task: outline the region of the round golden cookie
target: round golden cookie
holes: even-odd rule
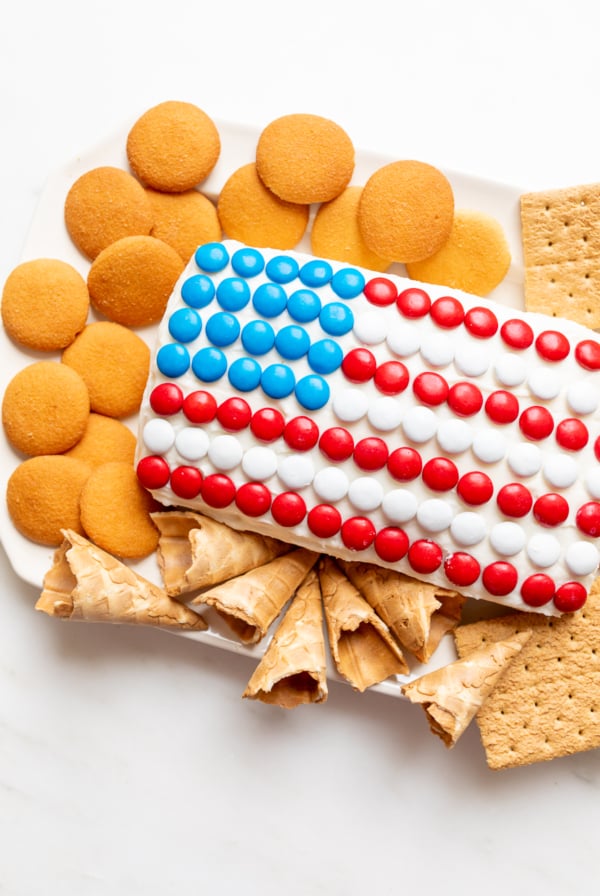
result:
[[[86,383],[78,372],[56,361],[44,360],[31,363],[18,372],[9,383],[5,391],[2,404],[2,421],[8,441],[17,450],[28,456],[61,453],[71,448],[82,436],[88,421],[90,409],[90,399]]]
[[[480,211],[462,209],[456,211],[450,236],[439,251],[425,260],[406,265],[408,275],[413,279],[455,288],[480,296],[486,296],[506,277],[511,261],[510,249],[502,227],[496,219]]]
[[[329,201],[339,195],[350,181],[354,170],[355,154],[352,141],[343,128],[334,122],[318,115],[296,113],[280,117],[266,126],[259,136],[256,152],[256,164],[259,177],[270,190],[282,199],[293,203],[306,204]]]
[[[131,430],[119,420],[114,418],[92,412],[89,416],[88,423],[81,439],[65,455],[85,461],[91,468],[110,461],[124,461],[133,465],[134,461],[136,445],[136,438]]]
[[[193,104],[179,101],[166,101],[147,110],[133,125],[129,132],[126,145],[128,159],[132,170],[144,184],[157,190],[168,192],[183,192],[201,183],[211,172],[219,158],[221,147],[219,132],[213,120],[202,110]]]
[[[127,171],[111,166],[103,166],[92,169],[80,176],[73,184],[67,194],[64,207],[64,216],[67,230],[73,242],[81,252],[92,260],[106,247],[117,240],[130,235],[148,235],[152,227],[152,210],[143,186]]]
[[[339,196],[327,203],[323,203],[318,209],[311,229],[311,251],[315,255],[356,265],[380,272],[387,270],[391,262],[383,259],[369,249],[362,237],[358,223],[358,208],[363,188],[359,186],[349,186]]]
[[[142,327],[159,321],[162,317],[169,297],[177,280],[185,265],[182,258],[176,250],[163,241],[151,236],[130,236],[117,241],[102,251],[93,262],[88,273],[87,282],[92,306],[111,321],[130,327]]]
[[[237,169],[228,179],[222,188],[217,203],[218,214],[223,228],[229,237],[256,247],[268,247],[281,250],[294,248],[302,238],[308,224],[309,206],[305,204],[297,204],[282,200],[267,188],[258,176],[255,163],[249,163]]]
[[[85,482],[92,470],[84,461],[60,455],[41,455],[24,460],[12,473],[7,483],[6,500],[9,514],[16,529],[24,536],[37,543],[50,546],[58,546],[62,541],[61,528],[69,528],[83,535],[80,517],[80,495]]]
[[[75,340],[62,354],[63,365],[77,372],[87,386],[91,410],[99,414],[116,418],[127,417],[139,409],[149,372],[150,351],[146,343],[136,334],[122,325],[108,321],[98,321],[87,325]]]
[[[100,465],[91,472],[81,492],[80,505],[82,524],[89,538],[106,551],[119,557],[132,559],[146,556],[157,548],[159,533],[149,514],[159,509],[159,505],[140,484],[133,466],[126,462],[115,461]]]
[[[40,258],[21,263],[9,275],[3,288],[1,311],[3,324],[8,335],[17,343],[39,351],[53,351],[62,349],[70,343],[85,324],[89,308],[89,296],[86,282],[79,272],[69,264],[58,259]]]
[[[362,236],[368,247],[382,257],[405,263],[418,261],[430,256],[440,249],[449,236],[454,217],[454,199],[452,187],[443,173],[429,164],[411,160],[402,160],[387,164],[374,172],[365,184],[359,205],[358,220]]]
[[[222,230],[215,205],[203,194],[196,190],[191,190],[180,193],[166,193],[147,188],[147,195],[152,206],[153,224],[151,235],[163,241],[176,250],[186,264],[197,248],[207,242],[220,241],[222,237]]]

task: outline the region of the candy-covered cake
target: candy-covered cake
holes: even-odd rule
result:
[[[539,314],[525,314],[477,297],[302,254],[251,248],[231,240],[200,246],[177,283],[160,326],[140,418],[137,459],[138,480],[163,504],[195,508],[237,527],[257,531],[339,557],[377,563],[473,596],[549,614],[581,608],[598,567],[597,537],[600,533],[600,343],[593,332],[578,324]]]

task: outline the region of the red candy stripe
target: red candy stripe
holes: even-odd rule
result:
[[[411,566],[414,571],[423,574],[431,574],[441,566],[443,556],[441,548],[436,542],[428,539],[420,539],[412,543],[408,551],[408,560]]]
[[[585,604],[587,597],[587,593],[585,588],[581,583],[573,582],[566,582],[558,588],[554,597],[554,603],[557,609],[561,612],[576,612]]]
[[[348,549],[355,551],[365,550],[372,545],[376,535],[375,525],[366,517],[352,517],[343,522],[341,529],[341,537],[344,544]]]
[[[170,477],[170,469],[166,461],[161,456],[148,456],[141,459],[137,466],[137,474],[140,484],[145,488],[151,490],[161,488],[167,485]]]
[[[397,562],[405,556],[409,547],[409,540],[404,530],[396,527],[387,527],[377,532],[374,542],[374,547],[377,554],[383,561],[392,563]]]
[[[354,440],[350,432],[342,427],[333,427],[324,431],[319,440],[319,447],[323,454],[331,460],[338,462],[344,461],[352,455],[354,448]]]
[[[513,565],[505,561],[498,561],[488,565],[483,571],[482,577],[483,585],[490,594],[496,596],[504,596],[513,591],[517,584],[518,578],[517,571]]]
[[[475,384],[461,381],[450,387],[447,398],[447,403],[457,416],[471,416],[479,411],[483,404],[483,397],[481,392]]]
[[[566,418],[557,425],[555,437],[557,441],[562,448],[573,451],[578,451],[585,447],[589,439],[589,433],[585,424],[580,420],[576,418]]]
[[[415,287],[410,287],[399,294],[396,301],[398,309],[405,317],[414,319],[425,316],[429,311],[431,307],[431,301],[429,295],[422,289]]]
[[[190,466],[180,466],[172,471],[170,482],[172,491],[179,497],[190,500],[195,498],[200,494],[203,477],[201,471],[194,467]]]
[[[388,471],[393,478],[399,481],[412,481],[420,475],[422,468],[422,460],[420,455],[415,449],[408,447],[400,447],[391,452],[388,458],[387,465]]]
[[[433,372],[424,372],[417,375],[413,382],[413,390],[418,399],[424,404],[431,406],[437,406],[446,401],[449,393],[449,387],[447,382],[440,374]]]
[[[524,580],[522,584],[520,593],[523,600],[528,606],[537,607],[545,605],[554,597],[555,591],[555,583],[548,575],[541,573],[537,573],[531,575]]]
[[[397,290],[393,282],[388,279],[383,277],[370,279],[365,285],[363,291],[365,296],[370,303],[377,306],[386,306],[391,304],[396,300],[398,295]]]
[[[273,518],[277,524],[286,527],[296,526],[303,520],[306,515],[306,506],[305,502],[301,496],[294,492],[286,492],[278,495],[274,498],[271,507],[271,511]]]
[[[307,451],[313,448],[317,443],[319,436],[319,431],[315,422],[308,417],[304,416],[299,416],[289,420],[284,428],[283,437],[288,446],[295,450],[302,451]]]
[[[487,503],[491,498],[494,490],[492,481],[488,475],[479,471],[474,471],[464,474],[459,480],[457,486],[457,491],[461,498],[469,505],[481,505]]]
[[[374,376],[377,365],[374,355],[367,348],[354,348],[344,358],[341,365],[342,371],[348,380],[355,383],[361,383],[366,382]]]
[[[215,417],[217,412],[217,403],[214,397],[208,392],[201,390],[197,390],[187,395],[183,401],[183,411],[186,417],[193,423],[204,423],[212,421]]]
[[[330,538],[337,534],[340,530],[342,522],[342,518],[338,509],[331,505],[324,504],[314,506],[308,513],[307,522],[309,528],[312,533],[319,538]]]
[[[444,563],[444,569],[446,576],[451,583],[461,587],[466,587],[474,583],[480,575],[480,564],[473,556],[465,552],[455,552],[447,557]]]
[[[264,484],[255,482],[248,482],[239,487],[235,496],[235,501],[236,505],[241,512],[252,517],[257,517],[262,515],[268,511],[271,505],[271,494],[268,488]]]
[[[561,495],[553,493],[549,493],[539,497],[533,505],[533,514],[537,521],[542,525],[552,527],[562,524],[567,518],[569,511],[569,505],[565,498]]]
[[[217,474],[210,474],[204,478],[201,487],[201,496],[204,502],[209,506],[216,508],[223,508],[229,506],[235,498],[236,490],[234,483],[229,477],[223,474],[215,473]]]
[[[353,454],[354,461],[359,468],[366,471],[372,471],[380,469],[384,467],[388,459],[389,451],[387,444],[381,438],[375,437],[366,437],[357,442]]]
[[[519,413],[519,406],[517,398],[510,392],[503,390],[497,390],[489,395],[485,403],[485,411],[492,421],[498,424],[508,424],[514,421],[517,417]]]
[[[499,490],[496,500],[501,511],[507,516],[520,518],[524,516],[530,511],[533,504],[533,499],[531,494],[527,488],[520,483],[508,483]]]
[[[535,347],[539,355],[546,360],[554,362],[562,361],[569,354],[570,346],[568,339],[563,334],[558,331],[547,330],[539,334],[535,341]]]
[[[518,319],[509,319],[501,326],[500,331],[501,337],[506,344],[512,348],[517,349],[526,349],[533,343],[534,335],[532,328],[524,320]]]
[[[176,413],[181,410],[183,403],[183,393],[179,386],[173,383],[161,383],[152,390],[149,400],[152,410],[157,414],[164,416],[168,416]]]
[[[423,481],[431,489],[437,491],[446,491],[455,487],[458,481],[459,475],[457,467],[450,459],[442,457],[436,457],[427,461],[423,467],[422,474]]]
[[[600,536],[600,503],[593,501],[580,506],[576,514],[576,523],[578,528],[584,533],[592,537],[596,537]]]
[[[498,331],[498,321],[495,315],[490,309],[483,307],[473,307],[466,312],[464,320],[464,324],[467,330],[474,336],[480,338],[490,338]]]
[[[224,429],[231,431],[239,431],[247,427],[251,420],[252,416],[252,412],[248,403],[242,398],[234,396],[223,401],[218,407],[216,413],[217,419]]]
[[[389,395],[395,395],[404,391],[409,383],[409,373],[407,368],[402,362],[396,361],[387,361],[378,366],[375,371],[374,378],[374,383],[377,389],[384,394]]]
[[[542,406],[531,406],[522,412],[519,419],[519,426],[522,432],[528,439],[536,441],[542,440],[550,436],[554,428],[554,421],[552,416],[548,409]]]
[[[579,364],[586,369],[591,370],[600,370],[600,343],[593,340],[583,340],[575,347],[575,357]]]
[[[250,428],[254,436],[261,441],[270,442],[280,437],[283,433],[285,426],[285,421],[283,416],[279,410],[267,407],[260,409],[253,414],[250,423]]]
[[[445,329],[452,329],[457,327],[463,322],[465,314],[462,304],[456,299],[450,296],[447,296],[436,299],[433,303],[430,310],[430,314],[433,320],[441,327]]]

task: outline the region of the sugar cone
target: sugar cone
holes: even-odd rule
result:
[[[427,653],[431,654],[427,646],[431,637],[432,619],[434,615],[442,607],[442,598],[454,593],[425,582],[416,580],[395,570],[368,563],[340,561],[343,570],[351,581],[404,647],[422,661]]]
[[[193,599],[192,604],[207,604],[215,608],[243,643],[257,643],[266,633],[269,627],[295,592],[320,555],[303,548],[297,548],[261,566],[200,593]]]
[[[257,567],[290,550],[290,545],[268,536],[234,529],[225,524],[191,511],[167,511],[151,514],[160,532],[157,557],[165,589],[170,596],[176,596],[202,588],[212,586]]]
[[[444,636],[454,630],[460,622],[463,608],[466,601],[466,597],[454,591],[436,587],[434,593],[436,599],[440,601],[441,606],[431,614],[429,634],[423,646],[416,654],[417,658],[423,663],[428,663]]]
[[[44,577],[43,590],[36,604],[36,609],[58,617],[78,620],[174,627],[187,630],[205,630],[207,625],[202,616],[170,597],[165,592],[124,564],[83,537],[70,530],[63,530],[64,541],[55,553],[53,565]]]
[[[311,568],[298,589],[251,678],[243,694],[244,698],[256,699],[288,709],[293,708],[301,704],[324,702],[327,698],[326,660],[321,596],[316,572]]]
[[[452,748],[492,691],[514,658],[520,651],[531,635],[531,630],[527,630],[502,641],[490,643],[474,651],[464,658],[425,675],[402,687],[402,691],[411,702],[422,704],[432,732],[439,736],[447,747]]]
[[[409,670],[399,647],[385,625],[331,557],[322,557],[319,566],[319,576],[331,653],[338,672],[357,690],[361,692],[395,674],[406,674]]]

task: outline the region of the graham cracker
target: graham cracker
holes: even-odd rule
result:
[[[600,183],[596,183],[521,195],[520,205],[525,274],[525,310],[571,319],[592,329],[600,327]]]
[[[462,658],[486,643],[498,641],[530,629],[533,634],[505,673],[476,716],[488,765],[491,769],[502,769],[530,764],[600,747],[600,578],[594,582],[585,606],[579,612],[556,618],[532,613],[511,614],[460,626],[454,633],[458,654]]]

